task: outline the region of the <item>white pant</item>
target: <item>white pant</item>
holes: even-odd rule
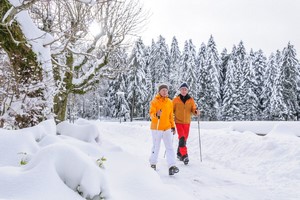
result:
[[[154,164],[156,165],[158,161],[159,150],[160,150],[161,139],[163,139],[166,150],[166,154],[167,162],[169,167],[174,166],[175,166],[176,162],[175,155],[175,151],[174,151],[172,142],[173,138],[173,134],[171,131],[171,129],[165,131],[157,130],[151,130],[153,143],[151,155],[149,161],[151,165]]]

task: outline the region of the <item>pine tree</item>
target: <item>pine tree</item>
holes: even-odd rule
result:
[[[156,43],[152,39],[152,44],[151,44],[149,56],[147,62],[147,67],[150,72],[151,76],[151,89],[152,87],[151,93],[152,95],[150,96],[154,96],[157,91],[156,92],[156,87],[160,80],[158,80],[158,75],[159,77],[158,71],[158,67],[156,65],[156,60],[158,57],[158,52]]]
[[[126,91],[128,87],[126,81],[128,70],[127,68],[128,64],[128,60],[127,55],[124,49],[118,49],[111,57],[110,62],[108,68],[117,72],[117,75],[109,80],[109,86],[105,94],[106,103],[105,104],[103,109],[107,112],[108,116],[121,118],[125,117],[129,118],[129,106],[126,97]]]
[[[248,121],[253,120],[257,120],[258,116],[257,117],[258,111],[258,107],[259,101],[256,94],[255,93],[255,87],[254,87],[256,84],[254,67],[253,66],[253,62],[252,51],[251,51],[249,56],[245,57],[244,63],[242,66],[242,78],[240,90],[241,101],[240,108],[241,113],[240,114],[240,120],[246,120]]]
[[[235,48],[234,46],[233,51],[228,61],[226,73],[226,77],[224,87],[224,97],[222,105],[222,116],[223,120],[229,121],[238,120],[237,117],[236,117],[239,112],[239,109],[237,105],[236,106],[236,101],[237,95],[235,94],[236,88],[235,90],[234,79],[235,79],[234,75],[235,67],[233,57],[235,54]]]
[[[238,48],[234,46],[232,52],[228,61],[225,84],[224,89],[224,97],[222,111],[223,119],[226,120],[233,121],[240,120],[241,116],[241,99],[240,90],[242,73],[241,66],[243,65],[243,61],[245,56],[245,50],[243,46],[243,43],[241,42],[238,47]]]
[[[104,109],[109,117],[118,118],[129,118],[129,105],[126,98],[126,94],[125,92],[127,87],[126,82],[126,74],[124,73],[119,73],[115,79],[114,80],[110,80],[109,87],[106,92],[105,95],[105,101],[103,109]]]
[[[206,45],[203,43],[202,43],[197,57],[196,68],[196,72],[198,75],[197,84],[199,88],[197,92],[197,96],[195,97],[195,101],[200,103],[198,105],[201,111],[201,118],[205,119],[206,114],[206,110],[208,110],[206,102],[208,101],[208,97],[206,94],[206,85],[208,77],[208,73],[205,66],[206,58]]]
[[[236,107],[237,105],[239,111],[236,117],[237,120],[243,120],[245,119],[245,115],[246,105],[244,105],[245,97],[245,92],[246,88],[242,88],[242,86],[245,80],[244,72],[245,70],[243,69],[247,68],[247,55],[243,42],[241,41],[238,46],[237,48],[234,63],[235,61],[235,80],[234,80],[236,99]]]
[[[182,59],[183,63],[182,74],[182,81],[187,83],[189,86],[189,95],[190,93],[193,97],[197,95],[197,89],[198,91],[197,83],[196,66],[196,52],[195,47],[192,42],[192,40],[188,40],[190,41],[185,41],[184,52],[183,50]]]
[[[151,92],[155,90],[152,86],[152,82],[151,70],[149,66],[150,55],[151,51],[150,47],[146,47],[145,50],[145,62],[146,60],[145,70],[146,86],[148,93],[145,105],[144,106],[144,112],[143,116],[146,118],[149,118],[149,112],[148,112],[150,108],[150,103],[149,103],[153,97],[154,96],[154,92]]]
[[[288,110],[287,106],[284,101],[283,92],[283,87],[281,80],[280,81],[281,77],[280,71],[276,76],[272,92],[272,95],[270,99],[270,115],[272,116],[272,120],[285,120],[287,115],[288,115]]]
[[[141,117],[144,112],[144,107],[143,107],[145,104],[147,99],[148,93],[146,82],[145,65],[146,67],[145,52],[145,47],[141,39],[139,39],[135,44],[135,45],[132,52],[129,65],[129,70],[127,74],[126,80],[127,84],[127,99],[129,103],[131,109],[130,116],[132,122],[132,120],[134,116]]]
[[[220,70],[220,81],[219,79],[220,83],[220,105],[221,105],[224,99],[224,87],[226,78],[226,74],[228,62],[230,56],[227,52],[227,49],[224,49],[221,54],[221,58],[219,59],[221,59]]]
[[[211,36],[208,42],[206,52],[207,53],[206,58],[205,67],[206,65],[206,70],[208,73],[208,79],[206,84],[206,88],[207,90],[205,95],[208,95],[207,101],[206,103],[208,104],[207,117],[211,120],[217,120],[220,116],[219,110],[220,94],[220,81],[219,83],[220,77],[220,61],[215,42],[214,41],[212,36]]]
[[[298,109],[297,113],[298,111],[297,118],[298,122],[300,119],[300,63],[298,63],[298,69],[297,84],[298,88],[297,86],[297,91],[298,97],[297,95],[298,103]]]
[[[296,52],[293,46],[289,42],[288,45],[283,51],[282,56],[282,64],[280,72],[279,72],[282,83],[283,90],[282,91],[283,100],[287,107],[288,111],[287,115],[285,119],[288,120],[296,120],[297,118],[297,113],[299,109],[298,101],[297,96],[298,98],[297,91],[298,87],[297,84],[297,80],[299,75],[298,66],[299,64],[297,59],[296,58]]]
[[[262,106],[262,92],[264,84],[264,80],[263,78],[265,73],[266,67],[266,59],[263,54],[262,50],[258,50],[260,51],[254,53],[254,58],[253,63],[255,79],[254,90],[253,90],[258,99],[258,102],[257,119],[260,120],[262,116],[263,107]]]
[[[175,36],[174,36],[172,40],[172,42],[170,52],[170,87],[169,94],[172,99],[175,95],[180,83],[182,82],[181,79],[181,53],[179,49],[178,42]]]
[[[278,63],[279,58],[280,60],[281,55],[280,51],[276,51],[278,52],[275,54],[272,53],[269,58],[268,61],[265,74],[264,76],[264,80],[265,80],[261,98],[262,98],[263,115],[262,118],[264,120],[273,120],[271,113],[271,107],[270,100],[271,102],[271,97],[274,97],[273,94],[272,95],[274,84],[275,86],[276,77],[278,77],[278,72],[280,63]]]
[[[169,83],[170,65],[170,63],[169,50],[164,38],[161,36],[159,36],[159,38],[156,44],[157,49],[155,50],[158,52],[156,52],[155,67],[157,70],[158,75],[154,78],[159,81],[155,83]]]

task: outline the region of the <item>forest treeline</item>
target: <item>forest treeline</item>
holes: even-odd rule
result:
[[[151,46],[146,46],[141,39],[137,40],[131,52],[127,53],[124,49],[118,49],[111,58],[109,63],[110,69],[119,73],[109,79],[104,79],[90,92],[84,96],[75,96],[70,103],[70,112],[81,117],[97,118],[102,117],[122,118],[126,120],[137,118],[148,118],[149,103],[157,92],[157,84],[166,83],[170,86],[169,95],[171,99],[178,94],[178,86],[183,82],[188,82],[190,92],[201,111],[201,120],[224,120],[228,121],[243,120],[299,120],[300,114],[300,66],[296,56],[296,51],[292,44],[288,43],[286,47],[273,53],[267,59],[262,50],[247,52],[242,41],[233,47],[230,52],[225,49],[219,54],[212,35],[206,44],[202,43],[198,50],[191,40],[185,41],[183,49],[179,48],[177,38],[173,37],[170,48],[164,37],[160,36],[157,41],[153,40]]]

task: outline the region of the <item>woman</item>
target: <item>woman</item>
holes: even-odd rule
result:
[[[174,173],[178,173],[179,169],[175,166],[176,162],[175,156],[175,152],[173,148],[172,141],[173,136],[175,133],[175,128],[173,114],[173,108],[172,101],[168,97],[168,87],[165,83],[158,86],[158,93],[150,103],[150,112],[149,110],[151,121],[151,130],[153,143],[151,155],[149,160],[152,168],[156,171],[156,164],[157,164],[160,147],[161,140],[163,140],[166,150],[166,155],[167,161],[169,168],[169,175],[174,175]]]

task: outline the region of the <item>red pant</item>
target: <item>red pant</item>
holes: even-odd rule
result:
[[[188,138],[189,134],[190,126],[190,124],[176,124],[177,131],[178,135],[179,143],[177,153],[178,156],[183,156],[187,155],[187,151],[186,142]]]

